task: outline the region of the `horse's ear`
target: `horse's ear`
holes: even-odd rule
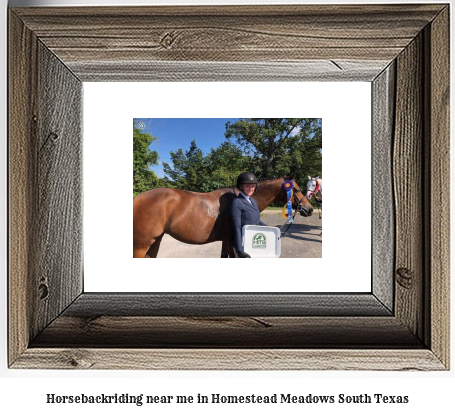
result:
[[[292,174],[282,177],[284,178],[284,180],[288,181],[292,181],[294,179],[295,175],[295,174],[296,173]]]

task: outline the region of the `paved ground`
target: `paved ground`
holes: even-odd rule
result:
[[[322,222],[317,211],[310,217],[303,217],[297,214],[294,222],[281,240],[281,258],[322,258]],[[157,258],[219,258],[221,251],[221,242],[216,242],[204,245],[191,245],[179,242],[168,235],[164,235]],[[271,226],[281,226],[285,221],[281,216],[281,211],[267,210],[261,213],[261,217],[262,221]],[[282,230],[286,230],[287,224]]]

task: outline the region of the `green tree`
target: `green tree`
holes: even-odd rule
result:
[[[301,182],[306,181],[306,174],[322,174],[322,126],[321,119],[307,119],[303,118],[283,119],[272,119],[242,119],[234,123],[227,123],[225,135],[228,139],[235,138],[245,153],[249,155],[251,160],[249,164],[250,170],[262,178],[285,175],[293,172],[296,173],[296,180]]]
[[[210,153],[205,158],[208,174],[205,179],[201,191],[208,192],[224,186],[232,186],[236,181],[237,176],[243,171],[248,169],[249,158],[244,155],[239,147],[225,140],[217,149],[212,148]]]
[[[309,119],[302,127],[299,131],[288,140],[287,147],[282,149],[277,156],[277,161],[275,167],[276,175],[282,175],[291,172],[296,173],[296,181],[302,185],[306,182],[308,176],[318,176],[322,177],[322,123],[321,119]]]
[[[227,140],[216,148],[212,148],[209,154],[205,155],[193,139],[188,150],[179,149],[170,153],[172,165],[163,162],[163,166],[166,176],[160,183],[166,187],[171,187],[199,192],[208,192],[224,186],[231,186],[235,184],[237,176],[244,171],[252,171],[260,178],[265,178],[273,176],[282,176],[295,172],[297,182],[304,186],[308,175],[318,175],[322,177],[322,126],[321,119],[242,119],[234,123],[226,123],[226,134]],[[231,142],[230,138],[236,138],[238,145]]]
[[[170,153],[172,165],[163,162],[164,171],[166,175],[165,179],[169,185],[176,188],[200,192],[209,192],[221,187],[234,185],[238,174],[247,169],[249,158],[244,156],[241,150],[235,145],[227,141],[223,142],[219,147],[211,149],[210,153],[206,155],[198,148],[195,140],[193,140],[188,151],[181,149]]]
[[[133,197],[141,193],[158,186],[159,182],[157,175],[149,168],[158,163],[158,153],[149,149],[150,145],[156,138],[147,133],[142,132],[141,129],[137,128],[133,120]]]
[[[173,166],[172,168],[168,163],[163,162],[163,171],[169,176],[167,182],[176,188],[200,192],[204,178],[207,174],[206,162],[202,151],[198,148],[195,140],[192,140],[189,150],[185,152],[181,148],[174,152],[170,153]]]
[[[288,140],[296,129],[300,128],[305,119],[281,119],[267,118],[263,119],[253,118],[251,119],[242,119],[234,123],[227,122],[226,126],[226,130],[225,134],[227,138],[236,138],[238,143],[247,151],[257,158],[257,155],[262,160],[261,167],[261,172],[263,177],[267,177],[271,175],[273,170],[273,165],[277,152],[282,148],[286,146]]]

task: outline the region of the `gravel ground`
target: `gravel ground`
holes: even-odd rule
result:
[[[281,258],[322,258],[322,222],[317,211],[310,217],[303,217],[299,215],[295,215],[295,221],[286,232],[281,241]],[[158,253],[158,258],[220,258],[222,242],[216,242],[204,245],[191,245],[180,242],[165,234],[161,243],[160,249]],[[266,210],[261,213],[261,217],[262,221],[271,226],[281,226],[285,221],[281,216],[281,211],[271,210]],[[286,230],[288,225],[283,227],[282,231]]]

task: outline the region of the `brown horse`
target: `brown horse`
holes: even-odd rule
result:
[[[224,187],[208,193],[199,193],[176,189],[160,188],[144,192],[133,199],[133,258],[140,258],[148,257],[156,258],[161,241],[165,233],[182,242],[190,244],[204,244],[216,241],[223,241],[222,257],[235,257],[232,245],[232,229],[230,213],[230,206],[232,201],[238,194],[238,189],[234,187]],[[293,208],[298,210],[302,216],[311,216],[313,210],[311,205],[303,194],[292,176],[260,181],[255,196],[260,212],[273,202],[286,203],[286,193],[283,187],[284,180],[293,180],[294,189]]]

